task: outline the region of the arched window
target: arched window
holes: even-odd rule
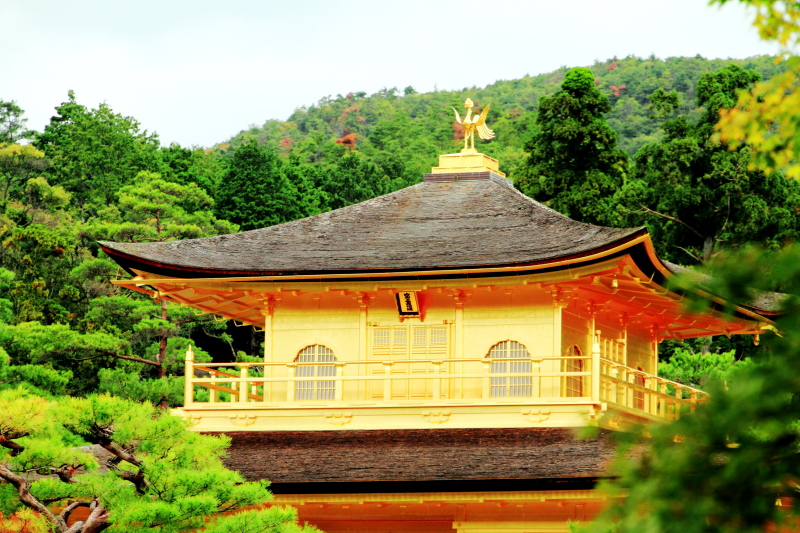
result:
[[[488,357],[493,359],[490,368],[491,374],[511,374],[518,373],[527,375],[521,376],[491,377],[491,397],[530,397],[532,393],[531,361],[509,360],[503,359],[524,358],[530,358],[530,354],[525,346],[515,341],[509,341],[499,342],[490,349]]]
[[[585,367],[583,359],[574,359],[574,357],[582,357],[581,349],[576,345],[571,345],[567,350],[565,354],[569,358],[565,360],[564,368],[566,372],[583,372]],[[584,397],[584,376],[567,376],[565,380],[565,397]]]
[[[321,363],[319,364],[299,364],[296,369],[296,377],[310,379],[295,382],[295,400],[333,400],[335,396],[335,380],[327,379],[336,376],[336,368],[333,363],[336,359],[332,350],[322,345],[312,345],[301,350],[295,361],[299,363]]]

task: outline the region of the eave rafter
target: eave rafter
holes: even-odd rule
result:
[[[643,276],[637,276],[632,266],[621,260],[615,268],[582,276],[575,279],[552,284],[551,288],[580,299],[590,301],[600,305],[604,308],[613,307],[614,312],[627,316],[630,322],[649,324],[657,331],[654,336],[657,340],[672,339],[682,340],[688,338],[712,335],[755,334],[763,332],[763,324],[758,320],[747,321],[740,318],[728,317],[714,311],[712,316],[687,313],[682,304],[683,296],[679,295]]]
[[[114,284],[138,292],[146,294],[155,299],[163,299],[184,306],[192,307],[204,314],[209,314],[244,324],[259,327],[263,326],[263,312],[267,306],[264,302],[269,298],[269,294],[251,291],[210,289],[203,287],[192,287],[182,283],[178,284],[175,280],[169,280],[165,283],[159,283],[159,279],[151,280],[138,276],[132,280],[114,280]],[[152,287],[156,290],[149,290],[148,286]]]

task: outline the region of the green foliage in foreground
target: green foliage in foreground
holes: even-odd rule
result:
[[[757,296],[756,289],[780,288],[790,294],[784,302],[786,313],[778,322],[781,336],[770,335],[768,352],[728,376],[727,382],[709,380],[705,385],[712,398],[693,414],[686,414],[679,421],[647,428],[648,436],[639,440],[647,452],[633,460],[623,453],[618,467],[622,477],[605,485],[615,502],[598,522],[586,529],[591,532],[604,533],[611,529],[621,532],[642,532],[761,533],[770,524],[796,524],[799,510],[775,505],[779,497],[797,497],[800,474],[800,372],[800,314],[797,309],[800,298],[800,248],[794,247],[774,256],[752,249],[740,253],[728,261],[712,263],[714,278],[702,280],[703,287],[734,302]],[[701,306],[708,302],[698,301],[694,305]],[[697,280],[685,280],[688,285]]]
[[[189,431],[182,420],[146,403],[136,403],[106,395],[48,400],[20,390],[0,391],[0,441],[6,453],[0,457],[0,511],[6,517],[29,510],[37,512],[39,529],[60,533],[119,532],[183,532],[199,528],[210,533],[237,532],[313,533],[315,528],[298,526],[294,509],[277,508],[242,510],[270,500],[267,482],[246,483],[240,474],[226,469],[220,461],[230,440],[225,437],[212,437]],[[105,451],[110,458],[102,464],[85,448],[75,447],[82,441],[95,445]],[[90,510],[86,520],[67,527],[69,515],[82,506]]]

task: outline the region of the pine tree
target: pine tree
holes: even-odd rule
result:
[[[608,214],[612,208],[611,197],[623,183],[627,170],[627,155],[616,147],[618,134],[605,122],[604,116],[611,108],[608,99],[596,88],[592,72],[586,68],[574,68],[567,72],[560,90],[551,97],[542,97],[536,121],[538,128],[526,148],[531,154],[523,176],[518,182],[519,188],[525,193],[574,219],[590,223],[601,224],[608,220]]]

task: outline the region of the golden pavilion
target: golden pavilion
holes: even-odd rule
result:
[[[673,419],[693,409],[706,398],[703,392],[657,376],[658,344],[663,340],[718,335],[759,335],[778,311],[774,294],[736,307],[733,317],[713,309],[699,315],[687,311],[668,282],[680,268],[659,259],[646,228],[617,229],[576,222],[521,194],[499,170],[497,161],[466,146],[462,153],[445,155],[423,182],[387,195],[302,220],[231,235],[162,243],[100,243],[103,249],[133,276],[117,284],[264,331],[263,363],[201,363],[186,355],[185,406],[176,410],[196,431],[227,434],[233,439],[227,464],[251,479],[271,479],[276,503],[297,506],[301,520],[332,532],[569,532],[567,520],[590,520],[605,503],[594,484],[605,475],[612,454],[608,433],[655,421]],[[593,439],[575,439],[575,428],[598,427]]]

